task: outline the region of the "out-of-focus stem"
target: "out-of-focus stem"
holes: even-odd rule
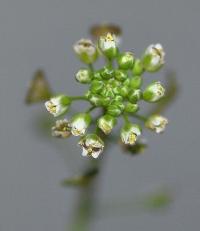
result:
[[[95,211],[95,205],[97,201],[98,183],[98,177],[100,176],[96,175],[87,185],[80,189],[79,196],[77,203],[77,207],[76,207],[74,216],[70,229],[70,231],[89,231],[90,221],[91,221]],[[95,164],[96,167],[100,168],[100,164],[101,160],[97,159],[99,160],[91,160],[87,169]]]

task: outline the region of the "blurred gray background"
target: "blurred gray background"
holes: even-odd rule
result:
[[[176,71],[180,90],[179,97],[165,113],[171,122],[164,134],[159,137],[146,131],[145,136],[148,140],[149,148],[143,155],[132,157],[122,154],[121,150],[116,144],[107,156],[102,176],[99,196],[102,203],[119,198],[126,199],[148,192],[160,187],[168,187],[172,190],[174,197],[174,202],[167,210],[160,213],[154,212],[131,212],[105,215],[103,211],[97,216],[92,224],[92,231],[112,230],[163,231],[174,230],[178,231],[199,230],[200,224],[200,167],[199,138],[200,120],[199,97],[200,77],[199,73],[200,35],[199,25],[200,21],[200,0],[194,0],[98,0],[33,0],[0,0],[0,148],[0,231],[33,231],[37,230],[62,231],[66,229],[77,194],[77,190],[62,188],[59,184],[62,179],[78,172],[85,159],[80,156],[80,150],[76,145],[77,139],[63,141],[52,139],[49,132],[42,134],[42,128],[51,117],[46,112],[42,104],[28,107],[23,103],[28,84],[34,71],[41,67],[46,71],[49,80],[55,91],[81,94],[84,89],[74,81],[74,74],[80,66],[72,50],[73,43],[81,37],[87,37],[88,29],[93,23],[110,22],[118,24],[123,27],[123,49],[132,49],[138,57],[148,45],[152,43],[161,42],[166,50],[166,65],[165,70],[172,69]],[[150,75],[145,78],[162,79],[165,71],[155,76]]]

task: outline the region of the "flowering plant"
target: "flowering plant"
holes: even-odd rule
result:
[[[99,38],[97,45],[88,39],[82,39],[74,44],[74,50],[77,56],[87,67],[81,69],[76,73],[75,78],[79,83],[88,85],[88,90],[81,96],[71,96],[60,94],[49,99],[45,104],[46,108],[53,116],[57,117],[66,114],[72,103],[77,100],[83,100],[88,102],[90,106],[82,112],[77,113],[69,119],[58,120],[52,130],[52,135],[57,137],[66,138],[72,135],[81,137],[78,143],[83,149],[82,156],[90,156],[96,159],[102,153],[105,145],[103,140],[111,133],[119,121],[119,118],[122,117],[124,121],[120,131],[121,143],[132,146],[136,145],[139,137],[142,133],[141,125],[131,122],[131,118],[135,118],[140,119],[147,128],[159,133],[164,131],[168,121],[165,117],[157,114],[146,118],[138,114],[141,100],[152,103],[157,102],[165,96],[165,90],[160,81],[154,81],[142,91],[143,81],[143,74],[146,72],[158,72],[164,64],[165,53],[161,44],[150,45],[145,51],[141,58],[136,58],[134,54],[129,51],[125,52],[121,52],[114,34],[108,33]],[[105,60],[105,65],[100,69],[94,70],[94,64],[101,55]],[[102,114],[96,119],[92,118],[92,111],[97,108],[102,108]],[[96,131],[88,132],[91,124],[96,124]]]

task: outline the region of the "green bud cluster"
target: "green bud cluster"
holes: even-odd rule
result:
[[[69,106],[76,100],[85,100],[92,104],[90,108],[74,115],[69,122],[66,120],[57,122],[57,124],[54,128],[54,134],[60,137],[68,137],[70,133],[75,136],[82,136],[79,144],[83,149],[82,156],[90,156],[97,158],[104,148],[104,142],[99,136],[98,130],[100,130],[106,135],[110,134],[118,122],[118,118],[122,116],[124,119],[124,123],[121,129],[120,135],[122,142],[128,145],[135,145],[138,138],[142,132],[141,126],[137,124],[130,122],[130,117],[142,118],[142,121],[146,127],[159,133],[163,131],[167,122],[165,118],[158,115],[151,118],[151,120],[144,119],[144,117],[138,117],[136,113],[139,111],[139,103],[143,100],[152,103],[159,101],[165,95],[165,89],[158,80],[145,87],[143,85],[144,79],[142,75],[146,72],[156,72],[163,66],[165,54],[161,45],[159,44],[149,46],[144,53],[141,58],[136,58],[132,52],[120,52],[114,35],[109,33],[105,36],[101,36],[97,45],[94,45],[91,40],[83,39],[78,42],[74,45],[75,52],[81,61],[89,66],[82,68],[76,73],[75,78],[79,83],[88,84],[88,88],[83,96],[61,96],[55,97],[46,103],[47,108],[55,117],[65,113]],[[102,108],[103,112],[95,122],[98,129],[92,133],[86,134],[93,120],[91,113],[97,107]],[[93,64],[101,54],[105,58],[106,64],[102,69],[94,70]]]

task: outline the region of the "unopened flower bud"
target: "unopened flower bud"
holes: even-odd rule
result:
[[[115,37],[115,36],[110,33],[109,33],[105,36],[101,36],[99,40],[99,47],[101,51],[107,58],[111,59],[116,57],[118,52],[117,43]]]
[[[136,59],[134,65],[133,70],[133,74],[136,75],[141,75],[144,71],[144,69],[142,61],[140,59]]]
[[[89,113],[79,113],[75,115],[74,115],[71,120],[70,122],[71,126],[71,133],[75,136],[83,136],[85,134],[86,130],[90,124],[91,122],[91,117]]]
[[[100,106],[103,105],[102,97],[98,95],[92,94],[89,98],[89,100],[92,104],[96,106]]]
[[[97,48],[95,46],[92,42],[91,40],[87,39],[80,39],[73,47],[76,54],[77,54],[81,61],[87,64],[91,64],[91,63],[95,62],[98,56]]]
[[[109,79],[113,77],[114,75],[114,70],[112,68],[105,66],[101,71],[101,75],[103,78],[104,79]]]
[[[90,70],[86,69],[81,69],[77,72],[76,76],[76,80],[81,83],[86,84],[91,82],[92,78],[92,74]]]
[[[100,93],[104,87],[104,82],[102,81],[97,80],[93,80],[91,83],[90,89],[92,93]]]
[[[131,90],[128,96],[128,98],[131,103],[135,103],[141,99],[142,95],[142,93],[140,89],[134,89],[136,90]]]
[[[115,71],[115,78],[119,81],[124,81],[128,79],[128,75],[125,71],[118,69],[116,70]]]
[[[125,107],[124,111],[129,113],[133,113],[137,112],[139,108],[138,104],[135,104],[128,102]]]
[[[46,109],[55,117],[59,116],[65,113],[67,110],[71,102],[70,98],[67,96],[63,95],[60,95],[56,96],[50,99],[49,101],[45,102]]]
[[[121,54],[120,54],[117,59],[117,62],[120,69],[126,69],[124,70],[132,69],[134,64],[134,60],[135,60],[133,53],[129,52],[125,52]]]
[[[106,135],[110,133],[115,125],[117,120],[116,119],[116,118],[110,115],[105,115],[101,117],[98,121],[98,126]]]
[[[149,117],[145,124],[146,127],[156,132],[156,133],[160,133],[164,132],[165,129],[167,124],[168,124],[168,122],[167,118],[164,117],[160,115],[153,115]]]
[[[161,44],[157,44],[153,45],[152,43],[146,50],[143,59],[143,64],[146,71],[151,72],[155,72],[159,70],[163,65],[165,61],[164,62],[165,53]]]
[[[122,86],[120,89],[120,95],[124,97],[127,97],[129,93],[129,91],[130,91],[128,86]]]
[[[100,137],[95,134],[88,134],[80,140],[78,144],[82,147],[83,151],[82,152],[82,156],[92,156],[94,158],[98,158],[98,157],[103,151],[104,146],[104,142],[102,141]]]
[[[162,86],[160,82],[154,82],[148,86],[144,91],[143,94],[143,98],[145,101],[152,102],[156,102],[162,98],[165,94],[165,90],[163,86]]]
[[[136,89],[140,88],[142,84],[142,80],[141,76],[135,76],[131,78],[130,81],[130,88],[132,89]]]
[[[96,80],[102,80],[101,71],[95,71],[93,74],[93,79]]]
[[[71,127],[69,122],[67,121],[69,120],[64,119],[62,120],[57,120],[55,124],[56,125],[52,127],[52,136],[54,136],[60,138],[66,138],[70,136],[71,134]]]
[[[124,144],[134,145],[135,144],[138,137],[139,136],[141,135],[141,127],[140,129],[139,125],[130,123],[126,123],[121,130],[121,139]]]
[[[122,112],[123,110],[119,107],[121,106],[119,106],[115,104],[116,105],[112,104],[108,106],[107,109],[107,113],[113,116],[119,116]]]

